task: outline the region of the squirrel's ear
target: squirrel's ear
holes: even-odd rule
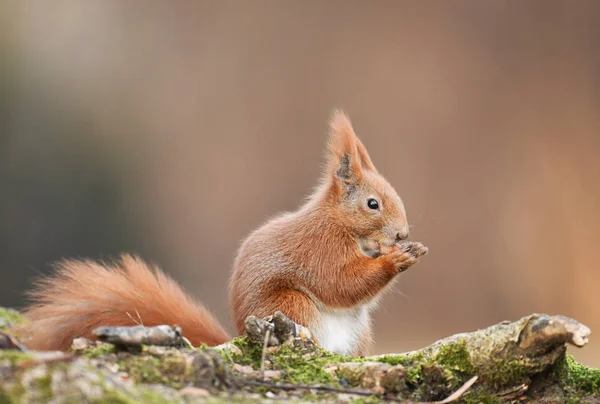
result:
[[[330,119],[330,128],[328,148],[329,152],[328,165],[329,173],[346,183],[351,183],[360,180],[365,169],[375,170],[366,149],[355,133],[348,117],[342,110],[334,110]]]
[[[377,171],[371,160],[369,155],[365,147],[362,143],[358,137],[356,137],[357,147],[361,163],[361,167],[364,169],[368,169],[373,171]]]

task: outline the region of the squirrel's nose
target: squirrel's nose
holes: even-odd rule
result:
[[[404,240],[408,238],[409,234],[408,230],[404,230],[404,231],[397,233],[396,237],[396,241],[400,241]]]

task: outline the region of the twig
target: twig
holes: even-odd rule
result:
[[[260,372],[261,376],[261,380],[264,380],[264,376],[266,353],[267,348],[270,337],[270,332],[271,332],[270,328],[267,328],[265,334],[264,342],[263,347],[261,358],[261,368]]]
[[[126,313],[131,320],[137,325],[142,326],[144,326],[143,322],[139,313],[137,309],[135,309],[136,314],[138,318],[138,320],[134,319],[130,313],[128,312],[126,312]]]
[[[326,386],[318,385],[318,386],[290,384],[272,383],[261,381],[242,381],[243,384],[250,386],[257,386],[290,391],[295,390],[312,390],[361,396],[374,396],[388,401],[406,404],[446,404],[457,400],[475,383],[478,377],[474,376],[453,393],[445,399],[440,401],[426,402],[416,402],[409,400],[400,398],[387,394],[378,394],[367,390],[349,389]]]
[[[3,331],[0,331],[0,335],[4,336],[16,349],[22,352],[26,352],[29,350],[25,346],[18,342],[18,340],[11,335]]]
[[[452,394],[445,399],[441,401],[437,403],[444,404],[449,403],[454,401],[461,397],[477,380],[479,378],[476,376],[474,376],[465,383],[457,390]]]
[[[136,307],[135,311],[138,318],[142,326],[143,325],[144,325],[143,321]]]
[[[177,346],[185,345],[183,344],[181,328],[174,326],[162,325],[147,327],[146,326],[103,326],[92,330],[92,334],[97,337],[100,341],[105,342],[124,347],[138,347],[142,345]]]
[[[182,335],[181,337],[183,341],[188,349],[193,349],[194,347],[190,340],[184,336]]]

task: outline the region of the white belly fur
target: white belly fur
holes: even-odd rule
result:
[[[331,310],[327,309],[321,310],[321,318],[319,323],[315,328],[314,333],[319,342],[322,347],[331,352],[339,354],[350,354],[355,350],[366,327],[368,327],[370,320],[369,311],[366,305],[350,309],[339,309]]]

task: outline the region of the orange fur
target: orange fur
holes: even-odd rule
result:
[[[353,319],[357,318],[356,330],[346,330],[343,352],[364,354],[371,342],[370,311],[373,304],[400,271],[415,263],[425,250],[418,242],[412,254],[395,247],[397,242],[408,237],[408,226],[404,207],[394,188],[378,173],[361,141],[357,137],[347,116],[342,111],[335,111],[331,118],[326,171],[319,186],[302,207],[295,212],[283,214],[266,223],[247,237],[237,254],[230,283],[230,300],[237,332],[244,333],[244,319],[249,315],[268,316],[279,310],[296,322],[317,331],[317,337],[327,341],[335,331],[337,322],[354,327]],[[30,337],[26,344],[35,349],[68,349],[73,338],[81,336],[90,338],[93,328],[104,325],[133,325],[138,317],[144,325],[177,324],[183,328],[184,335],[195,345],[202,343],[213,345],[226,341],[229,337],[205,308],[186,295],[175,282],[156,268],[151,268],[138,258],[124,256],[118,265],[104,265],[88,261],[66,261],[59,264],[57,274],[40,282],[32,293],[33,304],[26,309],[26,315],[32,320],[25,330]],[[381,207],[376,210],[369,208],[367,201],[374,197]]]
[[[64,261],[58,264],[54,276],[40,280],[36,288],[30,294],[34,302],[26,309],[25,314],[32,322],[23,330],[28,338],[24,342],[29,348],[43,350],[68,350],[74,338],[83,337],[94,339],[91,332],[94,328],[105,325],[122,326],[140,323],[147,326],[168,324],[181,326],[186,337],[196,346],[202,343],[216,345],[229,340],[229,336],[207,310],[183,292],[177,283],[157,268],[151,267],[139,258],[124,255],[119,262],[113,265],[103,265],[90,261]]]

